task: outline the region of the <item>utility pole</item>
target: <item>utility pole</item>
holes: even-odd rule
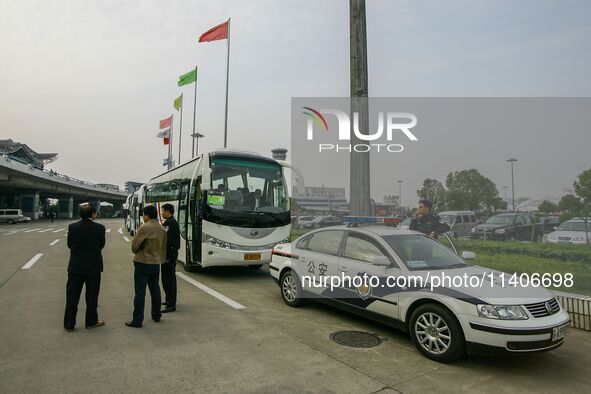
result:
[[[506,161],[511,163],[511,175],[512,199],[512,211],[515,212],[515,203],[514,176],[514,162],[516,162],[518,160],[514,158],[511,158]]]
[[[399,189],[399,205],[402,210],[401,188],[401,187],[403,180],[398,180],[397,183],[398,181]]]
[[[368,107],[368,74],[365,0],[350,0],[350,97],[351,127],[354,128],[354,113],[358,113],[358,127],[361,133],[368,133],[369,128]],[[352,148],[350,159],[350,188],[351,210],[352,215],[366,216],[370,214],[370,171],[369,152],[356,152]],[[351,146],[363,143],[351,129]]]
[[[508,186],[504,185],[503,187],[504,191],[504,200],[508,206],[507,196],[507,192]]]

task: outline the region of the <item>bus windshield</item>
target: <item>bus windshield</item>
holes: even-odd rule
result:
[[[225,211],[234,213],[253,214],[267,213],[272,214],[281,214],[289,211],[289,201],[286,184],[283,175],[281,166],[277,163],[268,161],[244,158],[215,158],[211,160],[212,182],[211,189],[208,193],[206,205],[213,210]]]

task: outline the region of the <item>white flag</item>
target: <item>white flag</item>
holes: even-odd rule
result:
[[[162,130],[157,134],[157,138],[170,138],[170,126],[169,128]]]

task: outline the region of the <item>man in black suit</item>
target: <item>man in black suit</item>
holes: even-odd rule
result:
[[[97,215],[96,208],[91,204],[85,204],[80,209],[80,221],[70,224],[68,228],[67,243],[70,253],[68,268],[68,279],[66,287],[66,305],[64,319],[64,328],[70,332],[75,329],[77,309],[83,285],[86,286],[85,298],[86,302],[85,328],[93,328],[102,326],[106,323],[98,318],[97,308],[103,262],[101,251],[105,245],[105,226],[94,222]]]
[[[177,286],[175,270],[178,256],[178,251],[180,247],[180,230],[179,225],[174,216],[174,206],[171,204],[164,204],[161,208],[161,216],[165,221],[163,225],[167,233],[166,259],[161,270],[162,280],[162,284],[166,298],[164,303],[165,307],[161,312],[167,313],[176,311],[177,290]]]

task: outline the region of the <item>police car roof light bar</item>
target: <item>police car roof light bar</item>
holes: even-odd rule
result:
[[[341,219],[343,219],[343,223],[350,227],[357,227],[361,225],[365,225],[365,226],[377,224],[396,224],[401,222],[401,218],[391,217],[386,217],[364,216],[345,216]]]

